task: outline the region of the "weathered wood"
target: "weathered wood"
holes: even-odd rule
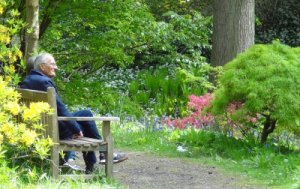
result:
[[[50,115],[50,119],[48,119],[48,124],[50,137],[51,137],[54,143],[58,143],[59,139],[58,127],[57,114],[56,94],[55,89],[51,87],[52,88],[48,88],[47,92],[47,96],[48,100],[47,101],[52,109],[53,113],[53,114]]]
[[[40,101],[43,102],[48,102],[48,99],[47,92],[42,91],[38,91],[26,89],[26,90],[18,88],[16,90],[20,93],[21,93],[22,96],[20,97],[24,100],[29,100],[31,102],[36,102]]]
[[[64,174],[66,175],[61,175],[60,174],[59,179],[71,179],[76,181],[76,182],[81,181],[88,180],[86,179],[91,179],[100,178],[100,176],[98,175],[83,175],[85,176],[81,175],[69,174]]]
[[[119,117],[60,117],[59,115],[58,120],[61,121],[72,121],[70,120],[75,121],[118,121],[120,120]]]
[[[57,114],[56,93],[54,88],[48,88],[47,92],[24,89],[16,89],[21,95],[20,101],[24,102],[28,107],[31,102],[47,102],[53,110],[53,114],[50,115],[44,114],[41,115],[41,122],[46,128],[45,135],[53,140],[54,144],[51,150],[51,164],[50,168],[51,176],[56,179],[61,178],[67,177],[72,178],[92,178],[95,176],[87,175],[59,175],[60,172],[59,167],[59,151],[100,151],[104,153],[106,158],[106,162],[105,167],[106,176],[110,178],[112,177],[113,161],[113,140],[110,131],[110,121],[119,121],[119,117],[58,117]],[[58,121],[70,121],[68,120],[81,121],[103,121],[103,127],[102,129],[103,133],[103,140],[96,139],[85,137],[67,140],[59,140]]]
[[[113,139],[111,135],[110,126],[110,121],[103,121],[103,125],[102,130],[103,140],[106,141],[107,141],[107,153],[105,153],[105,160],[106,158],[105,167],[106,175],[108,178],[112,178],[113,177],[113,173],[112,169],[113,165]]]
[[[105,167],[106,176],[109,178],[112,178],[113,176],[113,139],[110,133],[107,137],[106,135],[107,147],[107,153],[105,155],[106,158]]]
[[[83,147],[83,148],[73,145],[60,144],[60,150],[65,151],[94,151],[95,147],[96,146]],[[102,143],[104,144],[99,147],[96,148],[98,148],[97,151],[106,152],[107,150],[107,143]]]

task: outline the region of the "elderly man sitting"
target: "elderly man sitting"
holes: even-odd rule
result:
[[[21,83],[20,86],[22,88],[34,90],[47,91],[47,87],[53,87],[56,89],[55,85],[52,79],[56,74],[57,66],[54,58],[51,54],[47,53],[43,53],[35,57],[34,64],[33,63],[34,68],[29,73]],[[83,137],[83,136],[97,139],[101,139],[101,137],[94,121],[83,121],[79,122],[73,121],[59,121],[59,139],[67,139]],[[83,110],[72,113],[69,112],[64,104],[58,95],[56,95],[57,106],[57,110],[58,116],[70,117],[74,116],[79,117],[92,117],[93,115],[90,110]],[[91,151],[89,152],[83,152],[83,158],[85,162],[86,166],[85,172],[88,174],[92,173],[94,169],[94,164],[97,162],[95,152]],[[123,161],[127,159],[126,155],[119,153],[120,154],[114,153],[114,163],[118,163]],[[100,163],[105,162],[103,154],[100,151]]]

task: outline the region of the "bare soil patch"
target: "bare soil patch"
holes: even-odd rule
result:
[[[224,174],[219,171],[214,167],[210,166],[201,165],[197,163],[186,160],[187,159],[161,157],[142,152],[126,152],[129,158],[127,161],[114,165],[114,176],[121,184],[130,189],[202,189],[248,189],[267,188],[265,187],[251,185],[247,180]]]

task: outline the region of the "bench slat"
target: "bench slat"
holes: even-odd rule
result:
[[[58,117],[58,120],[61,121],[71,121],[69,120],[76,121],[120,121],[120,118],[118,117]]]
[[[41,91],[32,90],[26,89],[27,90],[17,88],[16,91],[17,89],[17,91],[22,93],[22,99],[24,99],[32,101],[36,101],[36,102],[40,101],[44,102],[48,102],[47,92]]]
[[[101,143],[104,141],[97,139],[85,137],[81,137],[83,138],[79,138],[78,140],[86,141],[96,143]]]

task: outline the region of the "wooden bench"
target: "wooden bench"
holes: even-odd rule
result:
[[[56,93],[54,88],[50,87],[47,91],[48,92],[32,90],[24,89],[16,89],[21,95],[20,101],[28,105],[32,102],[47,102],[54,111],[52,115],[43,114],[41,118],[42,124],[46,126],[44,134],[52,139],[54,144],[51,149],[50,169],[50,173],[53,178],[58,179],[56,178],[72,177],[91,178],[96,175],[63,175],[60,170],[59,163],[59,152],[64,151],[96,151],[96,155],[100,151],[104,152],[106,160],[105,165],[105,172],[107,177],[111,178],[113,174],[113,141],[110,130],[110,125],[111,121],[119,121],[119,117],[59,117],[57,114]],[[63,140],[59,140],[58,121],[69,121],[67,120],[82,121],[103,121],[102,134],[103,140],[94,139],[85,137],[77,139]]]

